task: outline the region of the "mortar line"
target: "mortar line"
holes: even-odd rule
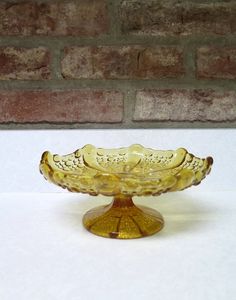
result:
[[[0,124],[0,130],[42,130],[47,129],[51,130],[64,129],[222,129],[226,128],[231,129],[236,129],[236,121],[228,122],[191,122],[187,121],[183,122],[178,122],[162,121],[164,122],[156,121],[150,122],[144,121],[146,122],[133,122],[129,124],[123,123],[71,123],[63,123],[59,124],[51,123],[27,123],[23,124],[17,123],[10,123]]]
[[[198,0],[198,3],[208,4],[215,3],[225,3],[225,0]],[[39,3],[52,3],[52,0],[34,0],[34,2]],[[58,0],[54,0],[54,2],[63,3],[69,3],[73,1],[73,0]],[[15,0],[4,0],[4,2],[9,3],[14,3],[17,1]],[[234,0],[230,0],[232,1],[229,1],[225,4],[229,4],[231,5],[235,3]],[[26,1],[24,0],[19,0],[16,2],[21,3],[21,2],[23,3]],[[115,0],[110,0],[113,1],[117,1]],[[74,1],[78,1],[76,0],[74,0]]]
[[[42,46],[50,48],[54,47],[77,46],[98,46],[96,45],[105,46],[113,45],[115,46],[132,45],[155,46],[171,46],[175,47],[184,46],[188,47],[192,46],[199,47],[205,46],[230,47],[236,47],[236,35],[226,35],[221,37],[205,36],[172,37],[170,36],[165,37],[151,36],[119,35],[114,35],[117,30],[113,28],[112,35],[105,35],[97,37],[90,38],[80,37],[73,37],[69,36],[65,37],[45,36],[0,36],[0,46],[3,47],[10,46],[17,47],[30,48]]]
[[[189,46],[184,46],[184,65],[186,72],[185,77],[187,77],[189,79],[196,80],[196,50],[195,46],[191,46],[193,45]]]
[[[136,92],[137,91],[129,89],[131,90],[127,90],[126,94],[125,92],[124,103],[124,126],[131,126],[132,122],[133,114],[134,105],[135,101],[135,96]]]
[[[62,79],[61,72],[61,64],[60,66],[61,58],[61,48],[59,47],[53,47],[53,49],[51,49],[51,63],[52,77],[54,80],[61,79]]]
[[[41,80],[37,81],[30,80],[26,81],[22,80],[18,80],[8,81],[0,80],[0,89],[5,90],[38,90],[36,89],[44,90],[55,89],[59,90],[78,89],[99,89],[125,91],[125,92],[134,90],[147,89],[179,88],[180,89],[213,89],[219,91],[225,91],[232,90],[236,91],[236,87],[235,80],[222,79],[208,80],[189,78],[186,75],[184,78],[174,79],[169,78],[164,79],[150,80],[105,80],[81,79],[76,80],[62,79]]]
[[[120,24],[120,23],[118,15],[118,7],[120,0],[112,1],[114,0],[107,0],[108,10],[109,15],[110,29],[110,37],[112,37],[116,39],[120,34],[120,28],[119,30]],[[109,35],[107,38],[109,39]]]

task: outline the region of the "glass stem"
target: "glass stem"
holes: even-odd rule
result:
[[[123,208],[128,207],[133,207],[134,205],[133,201],[131,196],[125,195],[119,194],[121,195],[118,195],[113,198],[112,207],[118,207],[122,208],[123,206]]]

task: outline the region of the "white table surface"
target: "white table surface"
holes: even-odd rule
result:
[[[158,299],[169,300],[236,300],[236,187],[235,181],[236,161],[236,130],[231,129],[221,130],[163,130],[84,130],[0,131],[0,300],[119,300],[154,300]],[[165,228],[159,233],[150,237],[133,240],[117,240],[98,237],[86,231],[81,224],[82,215],[90,208],[110,201],[109,197],[91,197],[86,195],[72,194],[46,182],[39,173],[38,166],[41,153],[46,150],[63,154],[69,153],[88,143],[101,147],[115,147],[128,146],[133,143],[140,143],[147,147],[163,149],[175,149],[182,146],[201,158],[211,154],[214,159],[213,171],[200,185],[182,192],[165,194],[159,197],[135,198],[135,202],[158,209],[165,218]]]
[[[161,232],[153,236],[134,240],[117,240],[98,237],[88,232],[82,227],[81,220],[83,213],[90,208],[100,204],[107,203],[108,198],[65,193],[19,194],[0,194],[0,300],[62,300],[125,299],[206,300],[234,300],[236,293],[235,279],[236,275],[236,192],[198,192],[195,187],[190,191],[166,194],[156,198],[137,198],[135,202],[145,204],[160,211],[164,216],[166,224]]]

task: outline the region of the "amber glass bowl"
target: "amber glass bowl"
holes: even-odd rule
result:
[[[125,239],[147,236],[155,233],[162,229],[164,222],[160,213],[153,209],[142,206],[136,206],[132,200],[132,196],[145,196],[152,195],[156,196],[166,192],[179,191],[194,185],[198,185],[210,171],[213,161],[211,157],[202,159],[194,156],[182,148],[175,150],[156,150],[144,147],[138,144],[134,144],[127,148],[111,149],[107,149],[97,148],[91,145],[87,145],[70,154],[60,156],[56,154],[54,155],[47,151],[43,153],[40,164],[40,170],[46,179],[59,186],[73,192],[86,193],[95,196],[99,194],[107,196],[113,196],[113,200],[111,204],[94,208],[86,213],[83,218],[83,223],[86,229],[95,234],[105,237]]]

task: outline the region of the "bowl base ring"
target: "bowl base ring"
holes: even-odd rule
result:
[[[110,238],[127,239],[138,238],[148,236],[153,234],[159,231],[163,228],[164,224],[163,218],[159,212],[153,209],[143,206],[134,204],[131,196],[118,195],[120,196],[115,196],[112,203],[108,205],[99,206],[90,210],[84,215],[83,220],[83,224],[86,229],[92,233],[100,236]]]

